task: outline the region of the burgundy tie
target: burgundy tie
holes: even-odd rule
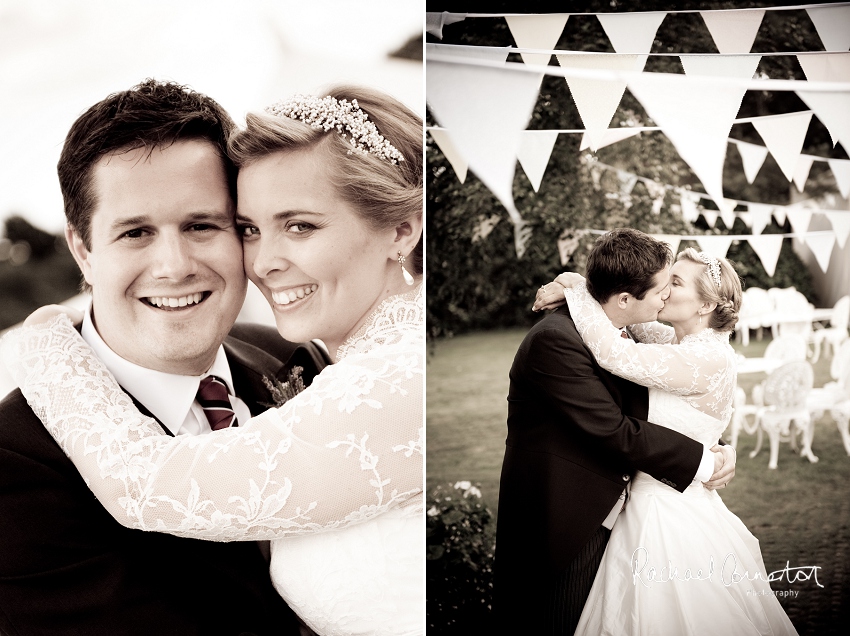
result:
[[[236,425],[236,415],[232,408],[228,395],[228,389],[222,380],[215,376],[207,376],[200,383],[196,399],[203,409],[206,415],[212,430],[217,430]]]
[[[624,330],[622,330],[619,337],[627,339],[631,339],[627,332]]]

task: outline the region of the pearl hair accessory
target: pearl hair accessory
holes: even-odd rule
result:
[[[404,160],[403,154],[379,133],[374,123],[368,120],[368,116],[359,106],[356,99],[351,101],[341,100],[328,96],[321,98],[313,96],[295,95],[290,98],[276,103],[264,109],[268,114],[286,117],[306,123],[315,129],[322,129],[327,132],[335,128],[342,137],[348,139],[352,147],[348,154],[356,153],[363,155],[370,153],[395,165]]]
[[[701,261],[705,263],[708,267],[710,275],[717,288],[720,289],[721,285],[720,266],[718,259],[703,252],[697,253]]]

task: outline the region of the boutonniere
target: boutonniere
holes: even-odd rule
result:
[[[296,395],[305,389],[305,387],[302,377],[303,367],[295,366],[288,371],[286,381],[282,382],[277,378],[271,379],[264,375],[262,379],[264,384],[269,391],[274,404],[263,404],[271,408],[280,407]]]

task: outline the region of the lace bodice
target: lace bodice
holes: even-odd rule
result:
[[[385,300],[361,330],[339,349],[338,362],[323,369],[308,388],[284,404],[249,420],[245,425],[205,435],[168,437],[152,418],[143,416],[63,315],[45,325],[18,329],[0,340],[0,353],[30,404],[110,514],[127,527],[216,540],[269,539],[344,527],[376,516],[396,506],[422,508],[423,479],[424,295],[421,285],[412,292]]]
[[[611,322],[599,304],[588,292],[582,283],[564,291],[573,320],[580,335],[600,365],[614,374],[644,386],[657,388],[682,398],[687,404],[725,424],[731,419],[733,395],[737,376],[737,361],[735,353],[728,341],[730,334],[707,328],[676,343],[673,329],[657,323],[629,326],[630,330],[640,342],[621,337],[621,332]]]

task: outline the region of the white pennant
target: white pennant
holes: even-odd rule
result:
[[[818,54],[798,54],[797,59],[806,76],[809,81],[826,82],[850,82],[850,53],[822,53]]]
[[[717,211],[711,210],[702,209],[701,212],[707,223],[709,227],[714,228],[719,214]]]
[[[751,121],[779,166],[788,181],[792,180],[812,115],[809,110],[791,115],[776,117],[765,117],[755,118]]]
[[[682,218],[686,221],[692,223],[698,219],[699,215],[699,210],[697,209],[698,197],[689,191],[682,189],[678,189],[677,191],[680,197],[680,205],[682,212]]]
[[[733,227],[735,219],[735,215],[734,210],[737,204],[737,201],[726,199],[724,199],[724,204],[721,209],[720,216],[727,228],[731,230]]]
[[[431,34],[442,40],[442,30],[444,26],[462,21],[466,18],[466,14],[443,12],[426,12],[426,32]]]
[[[712,78],[655,73],[643,73],[629,82],[629,89],[641,103],[649,115],[662,130],[702,183],[706,191],[722,210],[723,202],[722,176],[728,136],[746,90],[718,82]]]
[[[740,10],[738,11],[706,11],[700,13],[718,49],[721,54],[748,53],[751,49],[764,15],[764,10]]]
[[[630,53],[645,54],[650,52],[657,31],[667,12],[646,12],[644,13],[619,13],[597,14],[597,17],[610,41],[616,53]]]
[[[597,149],[611,145],[641,133],[641,130],[627,127],[606,129],[601,141],[597,142]],[[587,133],[583,133],[579,150],[584,150],[590,147],[590,142]]]
[[[846,211],[830,211],[824,210],[822,211],[827,217],[831,224],[839,246],[843,249],[850,234],[850,212]]]
[[[812,210],[810,209],[797,206],[787,206],[786,211],[787,217],[794,232],[800,234],[805,233],[808,229],[812,215]]]
[[[524,15],[504,16],[516,43],[519,48],[524,48],[548,50],[554,49],[563,31],[570,14],[541,14],[537,15]],[[525,64],[548,65],[551,58],[551,54],[538,54],[522,53],[521,55]]]
[[[780,227],[784,226],[786,219],[786,206],[776,206],[773,210],[773,217],[776,219],[777,223]]]
[[[717,77],[733,77],[747,79],[752,79],[762,56],[754,55],[725,55],[719,56],[697,55],[680,55],[679,57],[684,70],[687,75],[693,75]]]
[[[725,258],[729,247],[733,239],[726,235],[706,235],[694,237],[703,252],[719,258]]]
[[[824,232],[815,234],[807,234],[804,240],[813,253],[822,271],[826,274],[836,238],[834,232]]]
[[[505,206],[515,226],[515,243],[518,257],[524,253],[528,230],[514,204],[512,188],[521,136],[526,127],[537,99],[538,91],[542,78],[539,74],[496,68],[473,67],[460,64],[427,61],[428,80],[427,101],[433,115],[450,132],[453,142],[478,177]]]
[[[625,194],[631,194],[636,184],[638,179],[637,175],[621,170],[616,171],[620,184],[620,191]]]
[[[518,155],[519,162],[530,181],[535,192],[538,191],[553,148],[558,136],[558,131],[527,131],[523,133]]]
[[[505,63],[509,54],[511,51],[511,47],[489,47],[458,45],[448,45],[432,43],[426,43],[426,58],[435,55],[468,59],[480,59],[495,62]]]
[[[798,158],[797,164],[794,172],[793,181],[799,192],[803,193],[814,158],[809,155],[801,154]]]
[[[746,178],[748,183],[752,184],[763,164],[768,153],[768,149],[764,146],[749,143],[741,141],[734,141],[741,157]]]
[[[443,154],[449,162],[460,182],[464,184],[468,168],[468,163],[455,147],[447,130],[441,129],[431,129],[429,132]]]
[[[807,12],[815,27],[827,51],[847,51],[850,46],[850,6],[843,6],[808,8]]]
[[[770,223],[770,219],[773,206],[764,204],[748,203],[748,211],[752,220],[752,235],[760,235],[765,227]]]
[[[492,231],[501,219],[500,215],[494,214],[489,217],[479,216],[477,225],[473,233],[472,240],[473,243],[486,238]]]
[[[755,235],[747,238],[751,246],[759,258],[768,276],[773,277],[783,241],[783,235],[767,234],[765,235]]]
[[[736,212],[737,216],[743,221],[747,228],[753,228],[753,219],[751,213],[747,212]]]
[[[583,123],[591,150],[596,151],[602,142],[626,88],[626,82],[617,80],[601,80],[577,78],[566,76],[566,81]],[[555,56],[563,68],[641,71],[646,61],[646,55],[592,54],[567,54]]]
[[[850,146],[850,102],[850,92],[829,92],[807,91],[797,90],[797,94],[815,113],[820,121],[825,125],[833,141],[833,146],[836,142],[841,142],[846,151]]]
[[[833,159],[829,159],[828,164],[834,175],[841,196],[846,199],[850,194],[850,160]]]
[[[674,256],[678,253],[678,250],[682,237],[678,235],[662,234],[651,234],[652,237],[661,242],[667,243],[669,245]]]
[[[580,230],[576,231],[570,230],[565,230],[558,239],[557,244],[562,267],[567,264],[572,254],[578,246],[581,239],[587,232]]]

